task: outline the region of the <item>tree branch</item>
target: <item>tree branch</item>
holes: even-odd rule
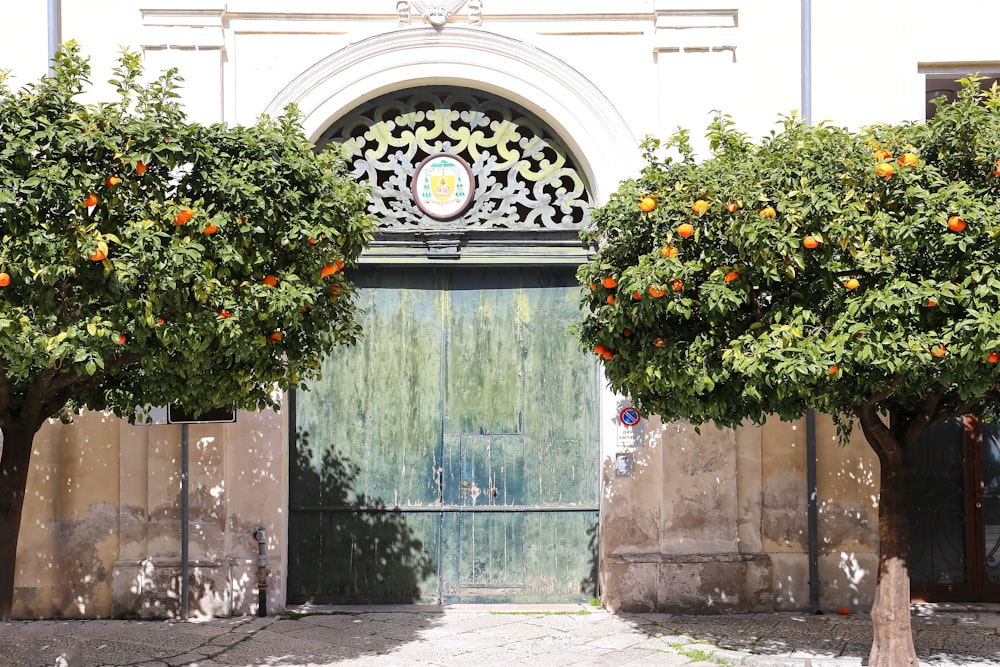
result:
[[[59,392],[68,387],[75,384],[82,379],[85,380],[92,376],[81,375],[73,371],[57,375],[48,386],[53,393]],[[142,359],[142,355],[138,353],[125,353],[105,361],[105,374],[108,369],[116,369],[137,362]]]
[[[903,434],[905,446],[911,446],[926,428],[938,418],[947,415],[938,413],[940,406],[947,394],[944,386],[938,385],[925,396],[921,411],[911,416]]]
[[[39,372],[32,381],[29,386],[20,409],[20,414],[21,418],[29,423],[34,424],[38,419],[37,413],[45,402],[51,391],[50,387],[53,379],[58,371],[54,368],[48,368]]]
[[[30,425],[36,430],[41,427],[44,422],[64,407],[81,389],[89,387],[96,388],[97,384],[93,380],[93,378],[87,378],[87,380],[80,383],[71,385],[63,389],[61,392],[54,395],[42,405],[37,422]]]
[[[887,464],[886,457],[895,440],[888,426],[881,418],[878,413],[880,403],[888,397],[899,383],[900,379],[899,375],[893,375],[890,380],[880,392],[872,396],[863,403],[854,407],[854,411],[858,418],[867,441],[879,458],[882,464]]]

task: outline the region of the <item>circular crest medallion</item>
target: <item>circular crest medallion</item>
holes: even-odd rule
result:
[[[411,183],[411,188],[415,203],[424,214],[436,220],[448,220],[456,218],[465,212],[471,204],[475,191],[475,182],[472,170],[468,163],[457,155],[450,153],[436,153],[426,158],[416,166]]]

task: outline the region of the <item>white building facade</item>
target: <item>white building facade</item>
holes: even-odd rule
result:
[[[605,203],[622,180],[639,174],[641,139],[689,128],[697,150],[708,150],[702,133],[716,109],[731,115],[738,128],[756,138],[769,133],[781,116],[808,110],[811,120],[850,126],[925,119],[928,100],[970,72],[1000,72],[1000,53],[991,33],[1000,20],[1000,5],[984,0],[883,4],[795,0],[579,0],[573,3],[512,0],[269,2],[262,0],[62,0],[0,7],[8,38],[0,41],[0,67],[12,69],[15,87],[46,74],[48,28],[80,43],[93,67],[97,102],[121,44],[142,52],[148,73],[179,67],[191,120],[247,125],[294,102],[313,141],[354,141],[359,175],[377,181],[379,197],[399,206],[372,206],[382,231],[358,273],[370,313],[392,310],[387,320],[371,317],[363,354],[330,360],[327,375],[350,372],[364,382],[286,396],[280,413],[240,414],[235,424],[191,426],[189,581],[181,583],[180,427],[175,425],[132,426],[106,415],[88,413],[71,426],[52,424],[37,437],[20,538],[15,617],[176,617],[186,592],[192,616],[255,613],[264,589],[269,613],[302,602],[598,600],[611,609],[722,611],[870,608],[877,570],[877,461],[860,437],[840,448],[828,419],[726,431],[630,417],[627,404],[601,387],[599,371],[564,332],[572,317],[572,271],[590,250],[573,239],[587,219],[565,211]],[[466,161],[477,188],[464,218],[421,217],[410,184],[421,159],[440,151]],[[990,599],[1000,588],[987,562],[958,573],[936,564],[925,578],[931,598]],[[400,358],[407,342],[381,333],[404,325],[444,341],[421,361],[393,366],[360,358]],[[388,535],[407,551],[382,569],[409,572],[404,582],[354,561],[386,557],[365,545]],[[815,442],[817,516],[808,513],[809,441]],[[960,529],[974,546],[992,533],[971,514]],[[266,588],[258,589],[256,533],[262,528],[267,561]],[[357,486],[336,497],[326,479],[336,472]],[[978,554],[935,547],[945,560],[976,562]],[[331,458],[306,443],[306,435],[329,438]],[[464,340],[486,340],[462,362]],[[538,347],[534,341],[563,336],[558,348]],[[498,341],[517,341],[509,358]],[[426,409],[417,397],[435,391]]]

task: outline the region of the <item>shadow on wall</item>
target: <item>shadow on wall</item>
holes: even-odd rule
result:
[[[296,437],[294,463],[290,484],[288,603],[295,604],[403,603],[417,601],[431,584],[437,568],[424,544],[400,510],[388,508],[383,500],[358,491],[360,466],[336,451],[335,443],[311,443],[309,432],[299,431]],[[419,520],[419,516],[410,515],[409,520]]]

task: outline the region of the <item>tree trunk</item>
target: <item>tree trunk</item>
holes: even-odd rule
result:
[[[903,449],[897,439],[887,432],[879,433],[878,444],[868,441],[879,456],[880,464],[879,526],[880,544],[878,581],[875,599],[871,613],[873,624],[873,642],[869,658],[869,667],[917,667],[918,663],[912,637],[910,609],[910,582],[908,568],[910,526],[907,502],[907,472]]]
[[[0,455],[0,621],[7,621],[11,619],[13,600],[17,547],[34,434],[33,430],[24,429],[17,425],[8,425],[3,431],[2,455]]]

